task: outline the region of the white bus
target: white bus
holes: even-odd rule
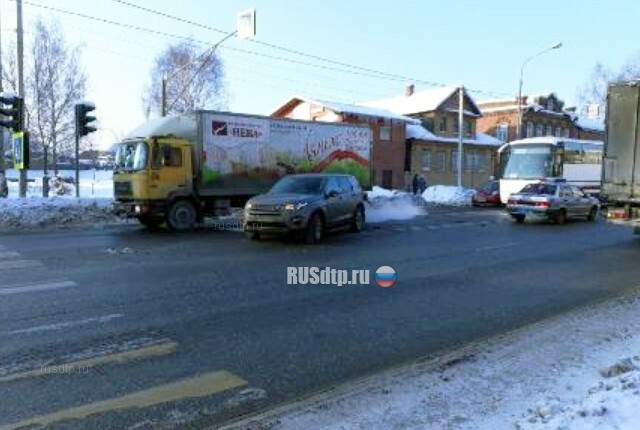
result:
[[[509,195],[519,192],[525,185],[545,179],[560,179],[579,186],[587,193],[596,195],[600,193],[601,181],[601,170],[603,154],[603,142],[594,140],[579,140],[567,138],[545,137],[535,137],[510,142],[505,144],[498,150],[500,163],[500,194],[502,203],[507,203]]]

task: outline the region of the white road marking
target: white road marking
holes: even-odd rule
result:
[[[59,281],[55,282],[52,282],[36,284],[10,285],[0,285],[0,296],[41,291],[52,290],[73,287],[77,285],[75,282],[69,281]]]
[[[20,255],[20,253],[12,251],[4,251],[1,247],[0,250],[0,260],[6,259],[19,257]]]
[[[508,243],[506,244],[502,244],[489,246],[481,247],[475,249],[475,252],[484,252],[503,249],[514,247],[520,245],[520,243]]]
[[[5,251],[6,250],[5,246],[1,245],[0,246],[0,251]]]
[[[61,330],[67,328],[91,324],[101,324],[106,323],[114,319],[122,318],[125,314],[110,314],[105,316],[87,318],[79,320],[63,322],[38,326],[22,329],[13,330],[5,333],[10,335],[19,334],[28,334],[41,332]]]
[[[35,260],[11,260],[1,261],[0,259],[0,270],[22,269],[29,268],[34,268],[43,267],[42,262]]]

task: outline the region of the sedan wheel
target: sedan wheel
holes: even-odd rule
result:
[[[587,217],[588,221],[595,221],[595,220],[597,216],[598,210],[596,206],[593,206],[590,210],[588,215]]]

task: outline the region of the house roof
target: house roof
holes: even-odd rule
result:
[[[417,124],[407,124],[406,129],[406,135],[407,139],[411,138],[436,142],[449,143],[457,143],[460,139],[454,138],[438,136],[428,130],[421,125]],[[504,144],[502,141],[484,133],[476,133],[476,139],[470,139],[466,138],[462,140],[464,144],[495,146],[498,147]]]
[[[386,109],[401,115],[408,115],[433,111],[437,109],[457,91],[460,86],[449,86],[439,87],[427,90],[416,92],[409,96],[405,95],[386,99],[362,102],[358,105]],[[472,107],[476,111],[476,115],[482,112],[465,90],[465,94]]]
[[[398,114],[386,109],[328,101],[321,100],[298,96],[296,96],[274,111],[271,116],[280,116],[293,108],[299,104],[304,102],[323,107],[336,113],[345,114],[353,114],[367,117],[395,119],[409,123],[418,123],[418,121],[412,118]]]

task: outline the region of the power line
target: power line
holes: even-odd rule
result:
[[[447,86],[446,84],[401,76],[349,64],[289,49],[265,42],[253,40],[253,42],[279,50],[350,68],[355,70],[347,70],[334,67],[271,55],[249,50],[224,46],[220,49],[229,50],[291,63],[338,72],[392,81],[406,81],[433,86]],[[85,14],[27,1],[22,2],[34,7],[104,23],[156,35],[184,40],[208,46],[210,43],[184,36],[110,20]],[[119,3],[151,13],[210,30],[227,34],[225,31],[184,19],[168,14],[140,6],[121,0],[111,0]],[[505,96],[506,94],[466,88],[468,91],[495,96]]]
[[[447,86],[447,84],[440,83],[413,78],[401,75],[393,74],[377,70],[359,66],[296,50],[256,39],[249,39],[250,42],[292,54],[310,58],[320,61],[378,75],[400,81],[410,81],[436,87]],[[150,13],[180,22],[220,33],[228,33],[226,31],[180,17],[154,9],[143,7],[124,0],[110,0],[118,3]],[[476,89],[466,89],[469,91],[490,95],[507,95]],[[299,63],[307,65],[309,63]],[[284,61],[292,61],[288,59]]]

